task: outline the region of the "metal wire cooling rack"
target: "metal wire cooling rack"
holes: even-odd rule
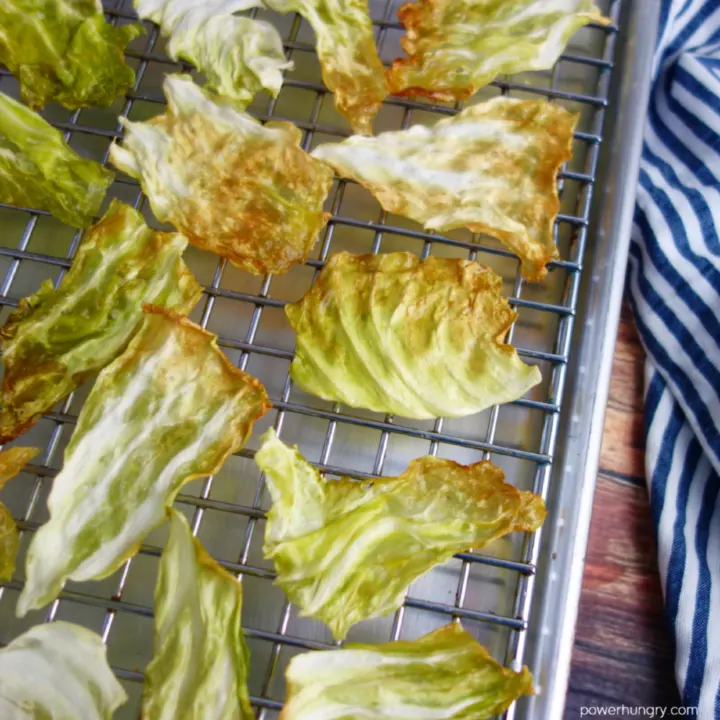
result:
[[[176,503],[191,518],[192,530],[224,566],[243,579],[245,631],[252,654],[250,690],[259,719],[276,718],[284,696],[283,670],[293,653],[335,647],[329,632],[321,623],[301,618],[273,583],[273,569],[260,552],[267,501],[263,480],[252,460],[260,433],[272,423],[286,443],[297,443],[305,456],[327,472],[361,478],[401,473],[410,459],[429,453],[467,463],[488,457],[505,469],[509,482],[545,496],[552,511],[542,534],[506,538],[478,552],[466,552],[412,584],[403,607],[390,618],[360,623],[347,639],[371,642],[414,638],[457,617],[500,660],[516,666],[529,661],[538,685],[540,703],[516,705],[507,716],[558,718],[564,691],[572,632],[547,642],[550,612],[565,596],[581,564],[586,538],[580,529],[561,538],[571,504],[557,499],[567,496],[573,447],[558,454],[558,443],[569,416],[597,424],[598,416],[578,408],[579,388],[564,397],[567,377],[585,362],[572,348],[606,323],[605,334],[614,341],[611,299],[617,296],[617,273],[598,265],[587,238],[600,245],[600,220],[590,222],[596,185],[610,176],[598,175],[616,57],[628,43],[641,1],[630,11],[623,0],[608,0],[602,9],[615,21],[608,27],[591,26],[579,32],[551,72],[522,74],[491,84],[473,102],[502,93],[517,97],[545,97],[581,114],[571,163],[559,174],[562,209],[555,228],[561,257],[542,284],[527,284],[519,277],[516,259],[494,240],[461,230],[442,235],[427,233],[411,221],[383,212],[372,196],[353,182],[336,182],[327,203],[332,217],[311,261],[283,276],[256,278],[209,254],[189,247],[185,259],[206,290],[192,318],[218,335],[229,358],[265,383],[275,408],[257,426],[251,442],[215,476],[186,485]],[[525,360],[539,365],[545,380],[525,398],[462,420],[411,421],[333,405],[300,392],[286,374],[293,354],[293,337],[281,308],[302,295],[331,252],[382,252],[398,250],[475,259],[496,269],[519,316],[509,335]],[[152,654],[152,592],[165,529],[152,533],[137,556],[111,577],[96,583],[70,583],[50,607],[18,621],[14,611],[23,580],[24,556],[31,533],[47,518],[45,501],[88,387],[82,387],[19,441],[44,447],[42,458],[7,488],[3,495],[23,533],[16,577],[0,589],[0,641],[6,643],[33,624],[61,618],[81,623],[102,634],[110,662],[131,698],[116,717],[137,718],[143,669]],[[81,235],[41,211],[0,205],[0,321],[47,276],[58,283],[70,265]],[[166,73],[192,70],[167,58],[156,28],[146,23],[148,34],[132,43],[127,56],[138,72],[135,87],[109,109],[88,108],[71,113],[53,105],[43,113],[81,154],[106,163],[110,141],[122,135],[116,116],[145,119],[162,111],[162,79]],[[350,134],[321,82],[309,27],[298,17],[261,13],[277,24],[294,65],[277,100],[259,95],[250,109],[259,119],[289,118],[303,130],[305,149]],[[375,132],[433,122],[459,108],[391,97],[378,115]],[[395,1],[371,2],[381,54],[387,62],[400,54]],[[142,209],[151,225],[159,227],[135,181],[119,176],[109,193]],[[118,0],[105,8],[109,21],[122,25],[135,19],[129,0]],[[583,391],[602,402],[603,363],[586,376]],[[615,278],[597,303],[583,306],[584,294],[599,278]],[[622,144],[631,184],[638,142],[625,138]],[[0,91],[17,96],[17,85],[7,71],[0,69]],[[559,580],[549,561],[560,553],[572,558]],[[592,477],[571,490],[574,499],[592,497]],[[624,269],[621,236],[611,245]],[[592,452],[573,460],[592,470]],[[574,624],[572,606],[564,618]]]

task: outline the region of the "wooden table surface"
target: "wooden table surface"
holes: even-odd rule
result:
[[[674,680],[672,656],[664,611],[644,472],[643,391],[643,372],[644,354],[628,306],[624,306],[614,361],[611,385],[578,620],[565,718],[579,718],[581,706],[673,706],[679,701]]]

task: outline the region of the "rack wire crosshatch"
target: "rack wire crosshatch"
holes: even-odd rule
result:
[[[184,259],[206,290],[191,318],[220,336],[220,345],[232,361],[264,382],[275,408],[257,425],[248,446],[231,458],[217,475],[185,486],[176,503],[191,520],[192,531],[224,566],[242,578],[244,593],[243,623],[251,654],[250,692],[259,720],[276,718],[284,696],[283,670],[293,653],[335,647],[329,632],[321,623],[302,618],[272,583],[273,569],[261,553],[264,517],[268,502],[262,478],[252,459],[261,433],[272,424],[286,443],[297,443],[305,456],[326,472],[362,478],[400,473],[411,459],[429,453],[467,463],[489,458],[505,469],[509,482],[549,498],[554,490],[551,482],[583,269],[593,197],[617,44],[625,40],[619,21],[623,0],[609,0],[600,7],[614,22],[607,27],[590,26],[578,32],[552,71],[528,73],[497,81],[476,95],[472,103],[502,93],[517,97],[545,97],[581,114],[573,145],[574,158],[558,177],[563,207],[555,228],[561,257],[542,284],[527,284],[519,277],[517,260],[496,241],[461,230],[442,235],[424,232],[417,224],[382,211],[371,195],[352,182],[336,181],[327,202],[332,216],[310,260],[283,276],[254,277],[209,254],[189,247]],[[285,303],[301,297],[331,252],[382,252],[401,250],[480,260],[504,277],[504,291],[519,314],[509,338],[524,359],[539,365],[545,380],[524,399],[462,420],[411,421],[326,403],[294,388],[286,374],[293,354],[293,337],[282,310]],[[14,614],[29,536],[47,517],[45,500],[89,385],[78,390],[20,440],[20,444],[44,446],[44,455],[4,491],[4,499],[19,522],[22,538],[16,577],[0,589],[0,642],[6,643],[35,623],[61,618],[80,623],[100,633],[108,648],[108,659],[131,698],[115,717],[135,718],[138,714],[143,669],[152,655],[152,596],[157,562],[166,534],[162,527],[147,538],[139,554],[112,577],[93,583],[69,583],[54,604],[19,621]],[[499,660],[516,667],[527,661],[528,626],[533,600],[543,590],[534,583],[541,556],[541,535],[503,539],[477,552],[462,553],[411,585],[404,606],[389,618],[361,623],[351,630],[348,639],[370,642],[415,638],[457,617]],[[127,54],[137,73],[135,87],[109,109],[90,108],[69,112],[52,105],[44,114],[82,155],[106,162],[110,142],[122,136],[117,115],[140,121],[161,112],[163,75],[192,68],[168,60],[156,27],[146,22],[147,34],[132,43]],[[20,298],[34,292],[45,277],[59,282],[70,264],[82,235],[42,212],[0,205],[0,302],[2,323]],[[259,95],[249,109],[258,119],[290,119],[304,131],[304,149],[351,134],[321,82],[309,27],[297,16],[261,12],[280,29],[288,55],[295,62],[277,99]],[[433,122],[458,108],[389,97],[375,121],[375,132]],[[381,55],[386,62],[398,56],[402,27],[394,20],[398,2],[379,0],[371,3]],[[119,175],[109,193],[143,210],[151,225],[158,227],[136,182]],[[129,0],[114,0],[105,7],[108,21],[121,25],[136,19]],[[6,70],[0,70],[0,91],[17,96],[17,84]],[[542,693],[542,668],[531,667]]]

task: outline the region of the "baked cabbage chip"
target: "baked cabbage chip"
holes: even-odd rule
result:
[[[183,484],[193,479],[215,473],[230,454],[238,450],[248,438],[254,422],[270,407],[262,384],[234,366],[218,348],[215,337],[179,314],[153,306],[145,306],[146,319],[124,353],[101,372],[82,409],[75,431],[66,450],[63,468],[55,479],[48,500],[50,520],[35,533],[28,550],[25,587],[18,601],[18,615],[22,617],[30,609],[38,608],[57,597],[66,578],[81,581],[107,577],[138,551],[143,538],[165,519],[165,511]]]
[[[105,647],[99,635],[73,623],[57,621],[35,626],[0,650],[0,717],[10,720],[38,720],[45,718],[56,720],[110,720],[114,710],[127,701],[127,695],[109,667]]]
[[[53,127],[32,110],[0,92],[0,201],[11,205],[48,211],[63,222],[74,227],[87,227],[97,214],[108,189],[115,175],[98,163],[80,157],[65,141],[61,132]]]
[[[511,249],[521,259],[523,276],[529,280],[541,280],[546,274],[546,263],[559,256],[553,238],[553,225],[560,206],[556,185],[557,171],[572,155],[573,130],[578,116],[544,100],[521,100],[499,97],[488,102],[476,105],[431,127],[416,125],[407,130],[388,132],[370,138],[354,136],[341,143],[321,145],[313,152],[314,156],[330,164],[340,176],[354,179],[372,192],[386,210],[413,219],[431,230],[444,231],[462,227],[496,237]]]
[[[308,21],[316,34],[316,49],[321,68],[324,85],[335,94],[335,107],[349,122],[354,132],[367,135],[372,135],[372,121],[389,92],[384,67],[378,55],[367,0],[265,0],[265,4],[272,9],[282,13],[297,12]]]
[[[24,432],[57,403],[121,354],[143,320],[142,303],[153,303],[184,313],[190,312],[203,291],[180,257],[187,244],[186,238],[176,233],[156,232],[147,227],[140,212],[114,199],[103,219],[86,233],[70,269],[56,290],[48,279],[36,294],[22,300],[0,331],[3,354],[2,408],[0,412],[0,442],[7,442]]]
[[[123,146],[112,145],[109,157],[115,166],[139,180],[158,220],[171,222],[196,246],[226,257],[236,266],[257,274],[268,272],[283,273],[294,265],[305,261],[329,216],[321,210],[332,183],[332,171],[299,147],[301,132],[290,123],[280,122],[264,126],[237,107],[231,99],[214,96],[196,86],[188,76],[167,76],[164,85],[169,107],[166,114],[141,123],[124,121],[125,137]]]
[[[375,720],[409,720],[416,717],[425,720],[480,720],[502,714],[519,696],[533,693],[532,677],[526,666],[518,673],[497,663],[479,643],[457,623],[450,623],[414,641],[398,641],[381,644],[350,643],[335,651],[304,653],[293,657],[286,671],[287,697],[279,720],[316,720],[320,718],[371,718]]]
[[[493,271],[473,261],[432,257],[424,261],[409,252],[359,256],[340,252],[330,258],[308,293],[298,302],[286,306],[285,312],[296,335],[296,352],[290,368],[291,378],[300,388],[323,399],[410,418],[460,417],[476,413],[490,406],[517,399],[541,380],[538,368],[523,364],[513,347],[501,341],[517,316],[500,293],[502,281]]]
[[[247,677],[250,659],[241,624],[242,588],[237,579],[219,566],[192,535],[186,519],[177,511],[169,510],[170,526],[169,537],[160,561],[158,579],[155,591],[155,653],[146,671],[142,705],[143,720],[248,720],[254,720],[247,685]]]
[[[572,35],[580,28],[589,23],[608,24],[610,20],[602,16],[591,0],[502,0],[419,0],[401,5],[397,15],[408,33],[400,41],[408,57],[395,60],[388,72],[389,85],[393,94],[426,96],[438,101],[450,101],[467,99],[500,74],[512,74],[524,71],[549,69],[554,65]]]
[[[23,101],[32,108],[38,109],[54,100],[68,108],[74,109],[91,105],[108,106],[135,83],[135,72],[125,62],[124,51],[129,42],[144,32],[142,25],[128,24],[116,27],[106,22],[100,0],[3,0],[0,4],[0,63],[5,64],[18,80]]]
[[[0,503],[0,581],[10,581],[15,573],[15,559],[19,543],[19,536],[16,524],[12,515],[6,506]],[[40,448],[32,447],[12,447],[0,453],[0,490],[5,486],[7,482],[15,477],[31,459],[41,452]]]
[[[270,429],[254,459],[264,474],[272,499],[265,530],[264,555],[274,560],[278,584],[305,615],[326,622],[336,639],[343,639],[351,626],[361,620],[386,615],[401,606],[408,585],[434,566],[448,561],[456,552],[477,548],[512,531],[537,531],[547,514],[541,497],[530,492],[522,492],[505,483],[503,471],[488,461],[466,466],[429,456],[413,460],[402,475],[363,483],[344,478],[337,481],[324,479],[295,448],[286,447]]]
[[[167,52],[172,59],[190,62],[206,75],[207,85],[222,95],[233,98],[247,106],[258,91],[265,89],[274,97],[278,95],[283,81],[283,70],[292,68],[294,64],[286,59],[280,35],[272,24],[246,17],[238,17],[232,14],[264,6],[261,0],[135,0],[135,7],[140,17],[159,24],[162,35],[169,37]]]

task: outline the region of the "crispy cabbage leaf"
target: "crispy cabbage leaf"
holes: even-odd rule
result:
[[[182,260],[181,255],[187,244],[186,238],[176,233],[156,232],[147,227],[140,212],[114,199],[103,219],[88,231],[79,248],[72,266],[56,290],[50,280],[45,281],[37,293],[22,300],[0,331],[3,354],[2,408],[0,412],[0,442],[7,442],[24,432],[59,401],[121,354],[143,320],[142,303],[154,303],[186,314],[191,311],[203,291]]]
[[[503,470],[486,461],[467,466],[429,456],[413,460],[402,475],[360,483],[346,478],[336,481],[324,479],[295,448],[286,447],[270,429],[254,459],[265,475],[273,503],[267,517],[264,545],[264,556],[273,559],[277,572],[277,583],[306,616],[324,621],[339,640],[355,622],[385,615],[399,607],[409,584],[434,566],[447,561],[457,552],[480,547],[492,540],[514,531],[534,531],[541,525],[546,513],[541,497],[530,492],[521,492],[504,482]]]
[[[262,0],[135,0],[135,6],[140,18],[151,20],[160,26],[162,34],[170,38],[167,49],[170,58],[189,61],[205,74],[208,85],[222,95],[233,98],[247,106],[259,90],[265,89],[274,97],[278,95],[283,81],[282,70],[293,68],[293,62],[286,60],[280,35],[272,24],[246,17],[235,17],[233,13],[263,7]]]
[[[359,256],[341,252],[331,257],[308,293],[299,301],[286,307],[285,312],[296,335],[296,354],[289,370],[293,381],[306,391],[327,400],[411,418],[458,417],[476,413],[492,405],[517,399],[541,380],[538,368],[523,364],[513,347],[501,341],[517,315],[500,295],[501,279],[492,271],[476,262],[430,256],[425,262],[409,252]]]
[[[440,231],[463,227],[498,238],[520,257],[523,277],[529,280],[540,280],[545,276],[547,263],[558,256],[553,237],[553,225],[560,206],[556,185],[556,175],[562,164],[571,157],[573,130],[578,116],[542,99],[525,101],[500,97],[472,107],[429,128],[419,125],[370,138],[354,136],[341,143],[321,145],[313,152],[314,156],[330,164],[339,175],[356,180],[372,192],[386,210],[418,221],[428,229]]]
[[[61,132],[54,128],[36,113],[7,95],[0,93],[0,202],[47,211],[69,225],[83,227],[89,225],[96,214],[114,177],[113,173],[96,162],[82,158],[66,143]]]
[[[19,536],[14,518],[6,506],[0,503],[0,581],[8,581],[13,577],[15,569],[15,559],[19,543]],[[0,491],[7,482],[15,477],[31,459],[41,452],[40,448],[32,447],[12,447],[0,453]]]
[[[551,68],[576,30],[589,23],[610,23],[609,19],[602,16],[591,0],[504,0],[419,0],[402,5],[397,14],[408,32],[400,41],[408,57],[395,60],[388,72],[388,80],[392,93],[426,96],[439,101],[465,100],[499,75]]]
[[[19,616],[56,598],[66,578],[79,581],[105,578],[137,552],[144,536],[164,520],[166,510],[183,484],[190,480],[215,473],[229,454],[238,450],[248,438],[255,420],[270,408],[262,383],[233,366],[217,346],[215,337],[179,314],[154,306],[145,306],[146,319],[124,353],[101,372],[82,409],[75,431],[65,453],[63,469],[55,479],[48,500],[50,520],[37,531],[28,550],[25,587],[18,601]]]
[[[399,641],[380,644],[351,643],[336,651],[304,653],[293,657],[286,672],[287,688],[286,702],[279,720],[316,720],[320,718],[367,718],[393,720],[481,720],[502,714],[519,696],[533,694],[532,677],[526,666],[518,673],[497,663],[479,643],[457,623],[450,623],[414,641]]]
[[[355,133],[372,135],[372,121],[389,92],[384,67],[378,56],[367,0],[265,0],[265,4],[281,13],[296,12],[305,18],[314,30],[316,37],[316,47],[325,86],[334,93],[336,108],[349,122]]]
[[[0,62],[6,65],[19,81],[23,101],[31,107],[37,109],[54,100],[71,109],[93,105],[108,106],[135,83],[135,72],[125,63],[124,50],[128,43],[145,31],[139,24],[128,24],[116,27],[106,23],[100,0],[4,0],[0,5]]]
[[[99,635],[73,623],[57,621],[35,626],[0,650],[0,717],[9,720],[110,720],[114,710],[127,701],[127,695],[113,674],[107,662],[106,649]]]
[[[153,658],[146,671],[142,705],[142,720],[254,720],[247,685],[247,677],[250,659],[241,624],[242,590],[240,583],[224,569],[220,567],[191,534],[187,521],[180,513],[171,509],[169,537],[161,558],[155,594],[155,649]]]
[[[213,96],[198,87],[186,76],[168,76],[164,85],[168,103],[168,113],[143,123],[125,122],[125,144],[111,146],[110,158],[114,165],[140,181],[157,217],[174,225],[195,245],[228,258],[234,265],[254,273],[285,272],[294,265],[305,261],[328,217],[322,208],[332,182],[332,173],[327,166],[311,157],[299,147],[301,133],[294,125],[282,122],[264,126],[235,106],[232,100]]]

